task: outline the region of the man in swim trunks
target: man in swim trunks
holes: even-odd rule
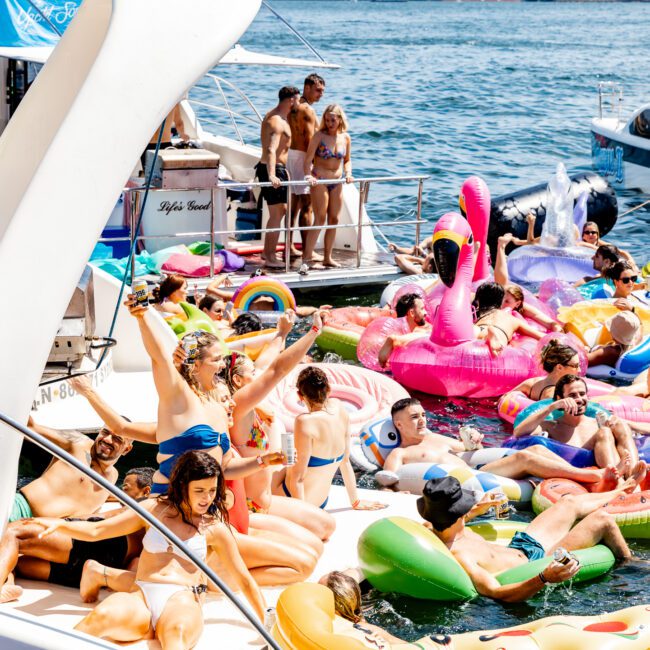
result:
[[[631,553],[612,515],[601,508],[611,499],[636,486],[636,478],[630,478],[616,490],[597,494],[566,496],[539,515],[529,524],[525,532],[517,532],[507,547],[486,540],[465,525],[466,521],[484,513],[495,504],[485,497],[477,503],[473,491],[463,490],[457,478],[447,476],[429,480],[416,504],[420,515],[427,521],[434,533],[446,546],[468,574],[478,592],[482,595],[509,602],[516,602],[526,600],[544,588],[547,583],[557,583],[570,579],[579,571],[579,562],[573,557],[566,565],[553,561],[540,573],[529,579],[508,585],[501,585],[494,575],[517,566],[551,555],[555,549],[562,547],[569,551],[588,548],[600,543],[609,547],[617,558],[630,559]]]
[[[38,535],[41,531],[26,525],[22,518],[43,516],[60,518],[87,515],[97,512],[107,499],[109,493],[94,484],[91,480],[63,461],[54,459],[41,476],[22,488],[17,493],[6,531],[0,542],[0,603],[19,598],[22,589],[14,585],[10,575],[17,562],[21,540]],[[112,483],[117,482],[118,472],[114,466],[120,457],[128,453],[132,447],[131,440],[114,434],[106,428],[102,429],[94,440],[78,432],[55,430],[34,423],[30,418],[28,426],[75,457],[85,465],[90,467]]]
[[[262,158],[255,168],[257,179],[261,182],[272,182],[272,187],[262,187],[262,195],[268,205],[269,213],[267,228],[276,229],[280,227],[287,210],[287,188],[280,186],[281,182],[288,180],[287,167],[288,152],[291,142],[291,131],[287,118],[291,110],[298,105],[300,98],[300,91],[294,86],[284,86],[278,93],[279,103],[265,115],[261,127]],[[263,255],[266,267],[280,269],[285,266],[276,255],[280,232],[269,232],[265,234]]]
[[[312,105],[320,101],[325,91],[325,81],[319,74],[313,73],[305,77],[303,92],[299,103],[290,112],[287,119],[291,130],[291,148],[289,149],[287,166],[291,180],[302,180],[304,176],[304,159],[309,143],[317,128],[317,115]],[[292,212],[291,217],[292,227],[296,227],[296,220],[300,227],[311,226],[313,221],[312,217],[310,187],[306,185],[301,187],[292,187]],[[299,256],[300,253],[291,242],[291,256]],[[322,261],[321,257],[314,254],[311,258],[315,261]]]
[[[600,424],[596,419],[585,415],[588,402],[588,390],[584,379],[574,374],[567,374],[558,381],[555,387],[554,400],[546,407],[528,417],[515,427],[514,432],[515,437],[538,434],[545,432],[552,438],[560,442],[593,451],[596,463],[599,467],[617,466],[621,477],[628,477],[639,458],[631,429],[626,422],[615,416],[609,416]],[[561,410],[565,413],[557,420],[545,420],[554,410]]]
[[[420,402],[414,398],[404,398],[395,403],[391,410],[394,425],[400,435],[400,446],[390,452],[384,464],[384,469],[379,477],[383,485],[399,482],[399,477],[397,473],[403,464],[416,463],[442,464],[468,467],[466,462],[458,455],[466,451],[464,445],[459,441],[446,436],[430,432],[426,426],[426,414]],[[524,450],[514,451],[508,455],[481,466],[479,470],[513,479],[524,479],[529,476],[535,476],[541,478],[565,478],[589,484],[590,491],[604,491],[614,489],[618,483],[619,473],[615,467],[608,467],[604,469],[586,468],[576,468],[560,457],[541,445],[535,445]]]
[[[404,317],[411,333],[404,335],[392,335],[388,336],[379,351],[378,356],[379,363],[383,366],[386,366],[394,347],[403,346],[413,340],[426,336],[430,336],[431,330],[431,326],[426,320],[426,311],[423,299],[417,293],[409,293],[401,297],[397,302],[395,306],[395,311],[398,318]]]

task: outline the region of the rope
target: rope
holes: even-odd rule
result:
[[[621,218],[632,212],[633,212],[649,204],[650,204],[650,200],[649,200],[639,205],[634,207],[620,215],[619,218]]]

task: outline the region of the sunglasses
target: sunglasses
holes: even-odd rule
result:
[[[116,444],[120,445],[124,443],[124,438],[115,434],[106,428],[102,428],[99,432],[98,436],[105,437],[111,436],[113,440]]]
[[[585,230],[583,233],[583,234],[588,235],[597,235],[599,234],[598,231],[589,230]]]
[[[638,278],[637,274],[632,276],[628,277],[623,277],[619,278],[620,282],[625,283],[623,284],[628,284],[631,282],[635,284]]]

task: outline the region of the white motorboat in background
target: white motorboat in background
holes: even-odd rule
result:
[[[650,192],[650,102],[638,108],[627,118],[621,118],[623,98],[622,85],[611,82],[601,82],[599,86],[599,114],[591,123],[592,162],[594,169],[618,189],[638,189],[645,192]]]

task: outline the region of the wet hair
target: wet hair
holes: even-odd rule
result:
[[[226,365],[220,376],[232,395],[240,388],[234,384],[234,376],[240,376],[244,367],[249,360],[246,355],[236,352],[231,352],[231,354],[225,359]]]
[[[304,86],[312,86],[318,83],[322,84],[323,87],[325,87],[326,83],[324,79],[319,74],[315,73],[310,73],[304,80]]]
[[[428,253],[425,257],[422,263],[422,273],[434,273],[436,269],[435,259],[432,253]]]
[[[152,467],[138,467],[129,469],[124,476],[135,476],[136,483],[139,489],[143,489],[147,487],[151,487],[153,483],[153,478],[155,471]]]
[[[300,91],[297,87],[293,86],[285,86],[280,89],[278,93],[278,97],[280,102],[293,97],[296,95],[300,95]]]
[[[298,391],[312,403],[317,404],[324,403],[327,399],[330,392],[330,386],[328,378],[324,371],[313,366],[308,366],[299,373],[296,384]]]
[[[473,306],[475,307],[477,320],[487,313],[501,307],[505,293],[504,287],[495,282],[485,282],[478,287],[476,291]]]
[[[628,261],[624,260],[619,260],[609,268],[605,272],[605,276],[613,280],[619,280],[622,273],[626,271],[630,271],[634,272],[634,268]]]
[[[620,253],[616,247],[608,244],[600,244],[596,250],[596,254],[601,256],[603,260],[608,261],[612,264],[614,264],[618,262],[620,258]]]
[[[216,296],[208,294],[202,298],[198,305],[198,309],[202,311],[205,310],[210,311],[215,303],[223,299]]]
[[[169,485],[167,493],[158,497],[160,501],[174,506],[180,515],[183,522],[195,528],[197,528],[187,516],[187,511],[189,504],[189,496],[188,491],[190,482],[217,477],[217,482],[215,499],[208,508],[208,514],[215,516],[218,520],[228,523],[228,513],[225,502],[226,497],[224,476],[221,467],[217,461],[206,452],[195,450],[189,450],[182,454],[175,463],[169,478]]]
[[[324,109],[319,128],[320,131],[326,131],[325,119],[326,113],[331,113],[339,117],[339,122],[338,133],[342,133],[348,131],[348,121],[344,111],[338,104],[330,104]]]
[[[523,310],[524,304],[524,296],[523,289],[519,285],[515,284],[509,284],[504,286],[504,293],[510,293],[515,299],[520,302],[519,306],[513,308],[515,311],[520,312]]]
[[[335,613],[345,619],[357,624],[363,619],[361,608],[361,592],[358,583],[351,577],[339,571],[333,571],[325,576],[325,584],[334,594]]]
[[[577,355],[577,351],[569,345],[562,344],[558,339],[552,339],[541,349],[540,359],[543,369],[549,373],[553,371],[557,365],[567,365],[572,358]]]
[[[555,386],[554,395],[553,399],[555,400],[564,399],[564,387],[569,384],[578,381],[582,382],[585,386],[587,388],[584,378],[574,374],[567,374],[558,380]]]
[[[186,282],[186,278],[178,274],[172,274],[163,278],[159,285],[154,288],[152,292],[153,301],[159,304],[163,302],[173,293],[182,287]]]
[[[195,376],[196,367],[196,363],[188,364],[182,363],[179,371],[182,377],[186,380],[190,387],[201,400],[205,400],[209,396],[202,388]],[[216,343],[220,343],[219,338],[214,334],[200,330],[191,333],[195,336],[197,343],[197,362],[204,359],[209,348]]]
[[[596,230],[599,238],[600,238],[600,229],[597,223],[593,221],[587,221],[583,226],[581,235],[582,234],[583,236],[585,232],[588,228],[594,229]]]
[[[395,305],[395,311],[397,317],[405,317],[409,310],[413,308],[417,299],[421,299],[420,295],[416,293],[410,293],[402,295]]]
[[[391,418],[394,418],[395,415],[405,409],[411,406],[418,406],[422,404],[417,398],[411,397],[407,398],[403,398],[397,401],[392,405],[391,410]]]
[[[252,332],[261,331],[263,328],[263,324],[261,318],[255,314],[248,312],[244,312],[235,319],[232,324],[232,328],[237,336]]]

